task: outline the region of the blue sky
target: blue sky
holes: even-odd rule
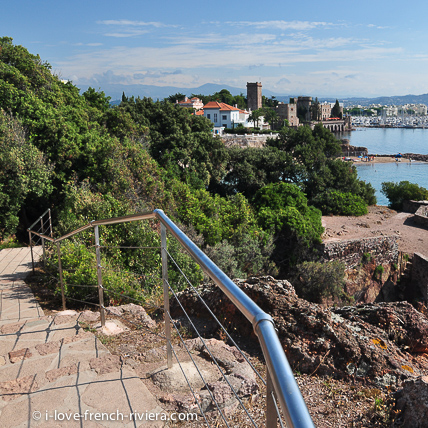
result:
[[[53,72],[77,85],[90,85],[98,89],[110,83],[184,87],[195,88],[208,82],[245,88],[247,82],[261,81],[264,88],[283,94],[341,97],[419,94],[428,93],[428,2],[424,1],[312,1],[228,1],[114,0],[76,0],[66,2],[62,0],[0,0],[4,6],[0,15],[1,36],[13,37],[15,44],[20,44],[52,65]]]

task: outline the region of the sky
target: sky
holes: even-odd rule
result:
[[[428,2],[424,0],[329,1],[249,0],[245,1],[131,0],[69,0],[0,0],[0,36],[12,37],[14,43],[23,46],[49,63],[55,74],[78,85],[89,85],[99,90],[111,83],[125,85],[135,84],[195,88],[210,82],[244,89],[247,82],[261,82],[263,87],[279,95],[306,95],[322,97],[373,97],[428,93]]]

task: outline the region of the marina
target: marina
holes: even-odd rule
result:
[[[391,128],[419,129],[428,129],[428,116],[416,116],[411,115],[393,116],[388,116],[383,115],[379,116],[374,116],[370,117],[364,116],[352,116],[351,121],[353,127],[368,127]]]

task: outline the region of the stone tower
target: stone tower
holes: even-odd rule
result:
[[[262,85],[260,82],[252,83],[248,83],[247,81],[247,108],[252,110],[253,111],[257,109],[262,108]]]

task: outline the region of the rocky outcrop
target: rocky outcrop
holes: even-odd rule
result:
[[[199,406],[204,413],[222,409],[230,411],[236,408],[239,402],[238,398],[248,397],[255,398],[259,393],[259,386],[253,371],[236,347],[227,345],[223,341],[214,339],[206,339],[203,344],[200,338],[185,340],[180,346],[192,353],[192,361],[182,362],[167,370],[163,366],[148,374],[153,382],[164,394],[158,396],[162,402],[172,405],[176,408],[186,412],[197,411]],[[189,394],[189,383],[192,387],[193,394]],[[200,404],[196,403],[195,396]],[[197,371],[194,364],[198,365]]]
[[[403,157],[409,159],[416,161],[428,162],[428,155],[424,154],[404,153],[406,154],[402,154]]]
[[[294,287],[287,281],[278,281],[270,276],[236,281],[240,288],[256,302],[260,307],[274,318],[279,337],[293,368],[305,373],[327,375],[337,378],[353,379],[380,386],[400,384],[402,380],[427,374],[425,363],[419,354],[428,351],[428,319],[406,302],[370,304],[332,309],[327,309],[299,298],[295,292]],[[213,286],[205,286],[198,291],[223,324],[245,335],[253,334],[251,325],[219,289]],[[209,317],[208,312],[204,310],[191,290],[186,290],[180,294],[180,301],[188,312],[198,316],[206,324]],[[174,317],[180,317],[180,308],[172,301],[171,310]]]
[[[346,156],[345,157],[349,156],[353,157],[358,156],[366,156],[368,152],[367,148],[366,147],[362,147],[352,146],[349,144],[349,140],[342,140],[341,148],[342,150],[342,156]]]
[[[397,418],[393,427],[402,427],[423,428],[427,426],[428,416],[428,376],[424,376],[416,379],[412,379],[404,382],[403,387],[395,394],[396,402],[396,411],[399,416]]]

